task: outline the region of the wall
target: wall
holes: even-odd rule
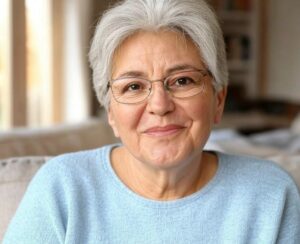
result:
[[[285,99],[293,101],[300,102],[300,22],[300,0],[269,0],[268,11],[268,35],[267,68],[267,96],[274,98]]]
[[[92,17],[92,22],[90,30],[90,37],[92,37],[94,33],[95,27],[99,19],[102,15],[103,11],[104,11],[109,7],[113,5],[118,1],[116,0],[100,0],[102,1],[96,0],[91,0],[92,2],[92,14],[91,19]],[[92,91],[90,92],[94,95],[92,96],[91,97],[92,101],[91,102],[92,106],[91,111],[92,109],[92,115],[95,116],[102,116],[103,110],[100,106],[95,94],[94,91]]]

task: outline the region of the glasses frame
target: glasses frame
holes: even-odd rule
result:
[[[149,93],[148,94],[143,100],[136,102],[131,103],[125,102],[121,102],[116,98],[112,88],[112,83],[119,80],[127,78],[139,78],[139,77],[130,76],[126,77],[119,78],[115,79],[109,81],[107,85],[107,93],[110,88],[116,102],[123,104],[127,104],[131,105],[142,103],[148,99],[151,94],[152,90],[152,84],[156,82],[162,82],[165,90],[166,91],[173,97],[180,99],[187,98],[194,96],[200,93],[201,91],[198,93],[194,94],[190,96],[184,97],[179,97],[173,96],[172,92],[170,92],[170,90],[167,85],[166,86],[168,80],[171,76],[186,72],[200,72],[203,76],[204,79],[207,76],[213,77],[211,71],[208,69],[190,69],[188,70],[184,70],[174,73],[170,74],[164,78],[163,79],[151,80],[143,78],[140,78],[141,79],[146,81],[150,83]]]

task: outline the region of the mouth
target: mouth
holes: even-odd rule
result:
[[[158,137],[172,135],[177,133],[183,130],[185,127],[180,125],[170,124],[172,125],[162,126],[158,126],[152,127],[144,131],[144,134],[151,136],[155,136]]]

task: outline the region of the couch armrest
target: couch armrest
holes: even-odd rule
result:
[[[57,155],[69,152],[91,149],[103,146],[103,145],[117,142],[110,127],[106,121],[98,119],[90,119],[90,120],[76,124],[68,125],[62,125],[39,129],[18,128],[10,131],[0,133],[0,159],[3,158],[38,155]]]

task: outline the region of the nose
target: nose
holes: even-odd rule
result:
[[[173,100],[169,93],[166,91],[164,86],[162,82],[153,82],[152,85],[152,90],[147,103],[147,111],[153,114],[158,114],[156,115],[162,116],[173,111],[175,107],[175,105]]]

